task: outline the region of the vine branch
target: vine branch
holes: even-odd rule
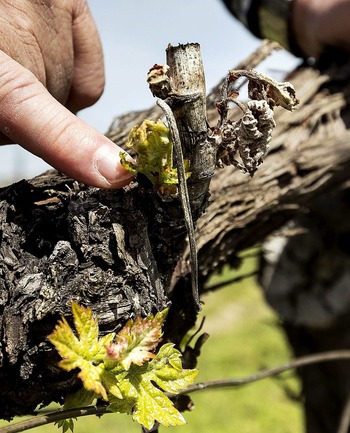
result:
[[[276,376],[286,371],[297,368],[303,367],[314,364],[335,361],[346,360],[350,361],[350,350],[340,350],[334,351],[324,352],[312,355],[297,358],[285,364],[272,368],[262,370],[252,375],[245,377],[210,381],[199,383],[189,387],[185,390],[178,393],[177,396],[184,395],[204,390],[244,386],[267,378]],[[110,412],[107,405],[101,406],[96,405],[53,412],[46,414],[39,414],[27,420],[15,423],[6,427],[0,428],[0,433],[17,433],[28,430],[33,428],[71,418],[76,418],[91,415],[95,415],[99,416]],[[348,417],[347,412],[344,417],[344,425]],[[343,433],[343,430],[338,431]]]
[[[199,383],[191,386],[185,390],[180,392],[178,395],[184,395],[208,389],[212,389],[230,387],[237,387],[253,383],[267,378],[276,376],[286,371],[318,363],[343,360],[350,360],[350,350],[341,350],[337,351],[332,351],[315,354],[297,358],[283,365],[268,369],[262,370],[250,376],[239,378],[216,380]]]

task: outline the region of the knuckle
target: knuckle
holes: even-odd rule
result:
[[[0,78],[1,82],[0,93],[0,102],[3,112],[5,107],[8,109],[12,107],[15,109],[38,93],[39,82],[32,73],[13,61],[14,65],[9,63],[6,68],[6,64],[2,63],[2,67],[0,69]]]

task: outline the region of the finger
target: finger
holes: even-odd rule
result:
[[[67,107],[74,112],[91,105],[97,101],[102,94],[105,82],[103,56],[101,44],[95,24],[86,2],[86,1],[74,1],[73,22],[72,27],[73,37],[74,59],[74,71],[72,87],[67,103]]]
[[[33,74],[4,53],[0,51],[0,131],[15,142],[37,155],[62,172],[78,180],[91,185],[106,188],[118,188],[130,182],[132,176],[119,164],[119,153],[121,149],[101,134],[78,118],[56,100],[49,93]]]

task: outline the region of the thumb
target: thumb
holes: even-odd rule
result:
[[[60,171],[79,181],[95,186],[105,188],[119,188],[130,182],[132,175],[120,165],[119,153],[123,150],[93,128],[79,119],[57,101],[36,78],[32,73],[0,50],[0,131],[12,140],[34,154],[40,157]]]

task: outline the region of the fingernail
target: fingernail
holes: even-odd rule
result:
[[[133,176],[132,174],[121,166],[119,153],[124,151],[115,145],[115,147],[107,145],[103,145],[96,151],[95,156],[95,161],[96,167],[101,176],[107,181],[109,185],[114,186],[121,186],[127,184],[127,180],[131,180]]]

